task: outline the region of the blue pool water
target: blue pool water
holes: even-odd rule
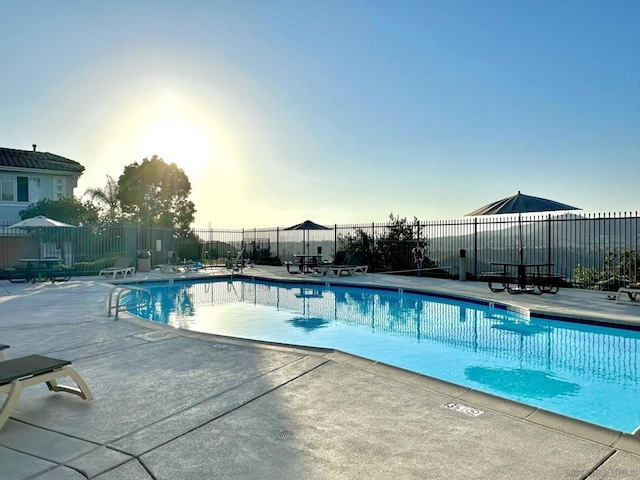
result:
[[[152,306],[131,312],[149,320],[195,331],[267,341],[337,349],[618,430],[632,433],[640,423],[640,332],[531,317],[495,307],[425,295],[359,288],[312,286],[305,284],[283,284],[242,280],[146,284],[153,297]]]

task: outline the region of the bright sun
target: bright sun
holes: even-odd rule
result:
[[[179,118],[166,118],[151,125],[143,135],[140,146],[144,156],[149,158],[153,155],[157,155],[169,163],[175,163],[191,177],[199,173],[207,161],[209,154],[209,145],[205,136],[199,127]]]

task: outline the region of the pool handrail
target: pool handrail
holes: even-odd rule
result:
[[[146,289],[134,286],[125,286],[117,285],[112,288],[109,293],[107,317],[112,315],[112,310],[115,310],[114,320],[118,320],[118,312],[126,310],[133,305],[137,308],[144,307],[150,305],[152,298],[151,292]],[[122,304],[120,302],[122,295],[129,292],[135,293],[136,302],[130,302]],[[114,304],[113,301],[114,293],[116,293],[116,299]]]

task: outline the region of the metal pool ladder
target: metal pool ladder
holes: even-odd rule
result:
[[[109,296],[107,316],[111,316],[114,309],[115,311],[115,315],[114,319],[118,320],[118,313],[132,307],[135,308],[140,308],[145,307],[151,304],[152,297],[150,291],[143,288],[132,286],[114,286],[110,291]],[[121,303],[121,296],[127,293],[131,293],[131,299],[125,303]]]

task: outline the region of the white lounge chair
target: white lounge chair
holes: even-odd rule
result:
[[[345,272],[349,277],[356,273],[360,273],[365,274],[368,272],[368,265],[359,265],[357,266],[342,266],[329,268],[327,271],[332,273],[337,276],[341,276]]]
[[[346,266],[350,258],[345,250],[340,250],[335,253],[334,259],[329,263],[322,263],[312,268],[312,273],[315,275],[326,275],[330,268]]]
[[[132,276],[135,274],[135,266],[131,266],[132,260],[128,257],[121,257],[116,260],[113,267],[106,268],[99,271],[99,277],[105,276],[106,277],[111,276],[114,280],[118,274],[122,275],[124,279],[127,275]]]
[[[201,268],[201,263],[190,260],[174,264],[164,264],[158,265],[158,267],[162,273],[183,273],[191,271],[196,271]]]
[[[631,284],[626,287],[619,288],[616,297],[616,302],[620,301],[624,292],[628,295],[629,300],[633,302],[640,301],[640,299],[638,299],[638,295],[640,295],[640,282],[635,284]]]
[[[22,389],[31,386],[45,382],[49,390],[69,393],[77,395],[86,400],[92,400],[92,395],[87,385],[80,375],[70,366],[71,362],[38,355],[31,355],[0,362],[0,394],[8,394],[0,410],[0,429],[4,426],[10,414],[18,402]],[[66,376],[71,377],[75,382],[77,387],[58,385],[57,380]]]

